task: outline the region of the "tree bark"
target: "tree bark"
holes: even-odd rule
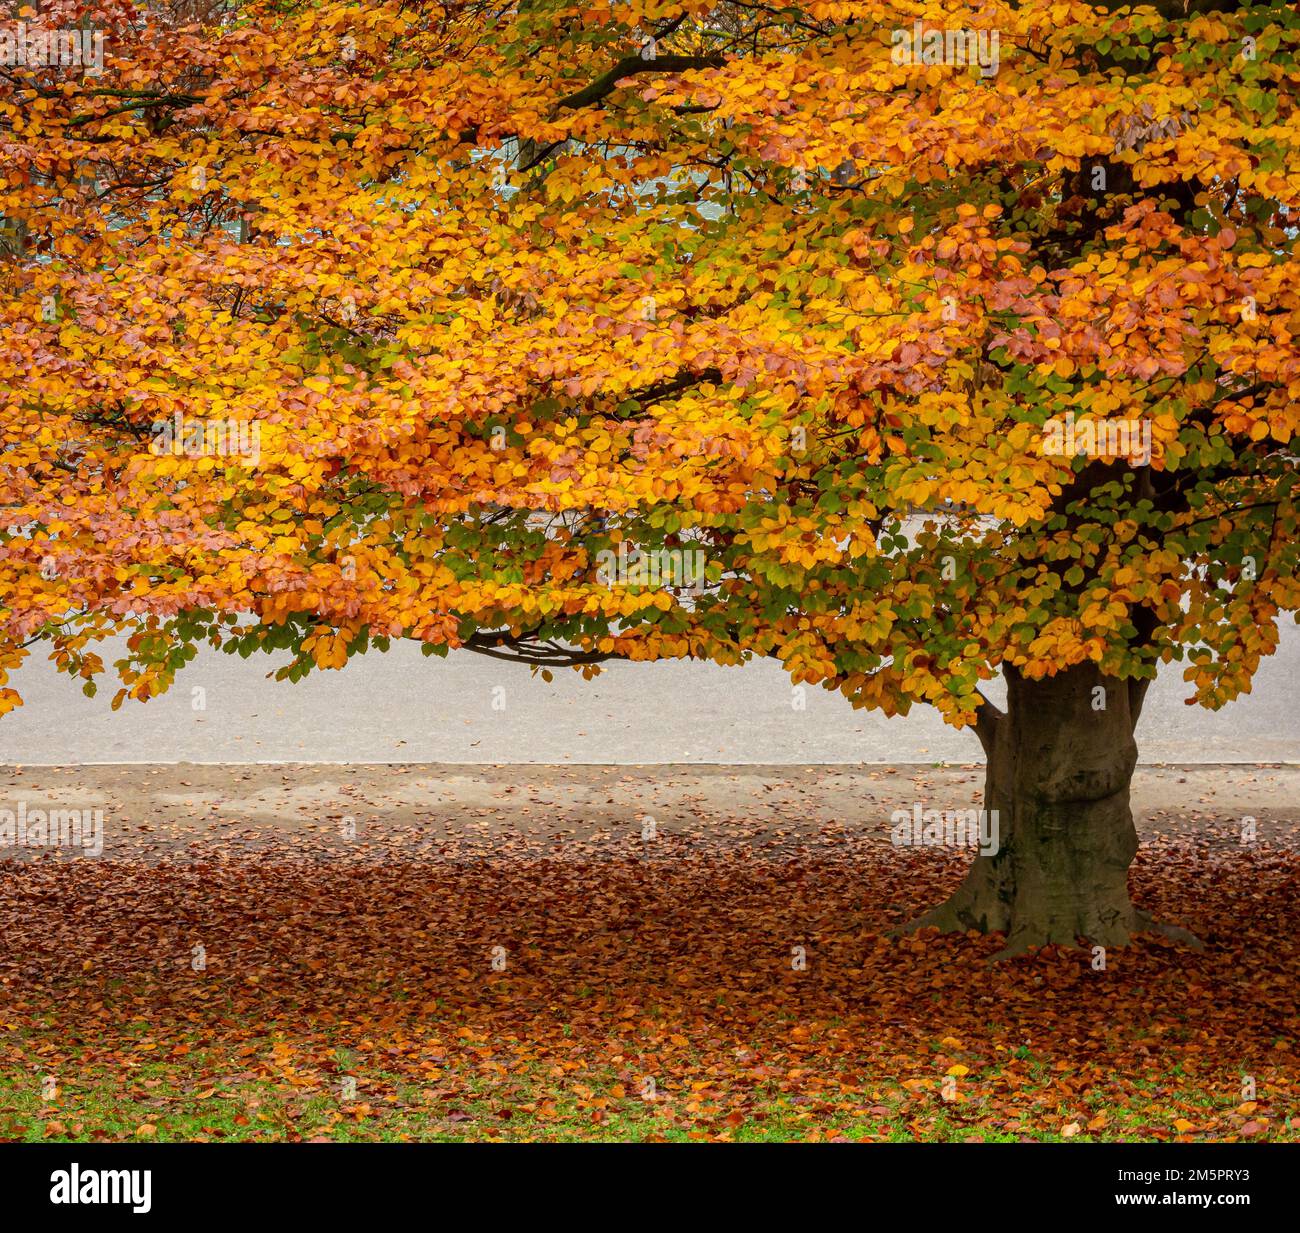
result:
[[[987,755],[984,809],[997,811],[998,845],[996,852],[977,856],[963,883],[948,900],[914,922],[913,928],[936,926],[945,931],[1003,932],[1006,946],[995,958],[1006,958],[1047,943],[1124,945],[1138,932],[1155,931],[1200,945],[1188,932],[1156,923],[1129,899],[1128,872],[1139,843],[1130,807],[1130,784],[1137,757],[1134,729],[1147,684],[1105,677],[1090,663],[1038,681],[1007,668],[1008,706],[1005,714],[985,707],[977,730]]]

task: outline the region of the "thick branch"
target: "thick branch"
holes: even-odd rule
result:
[[[1007,715],[988,699],[981,691],[978,691],[983,702],[976,714],[974,731],[982,746],[987,757],[991,758],[998,728]]]
[[[705,55],[689,55],[667,54],[644,59],[639,55],[627,56],[600,77],[582,89],[560,100],[556,109],[576,109],[601,101],[613,92],[624,79],[644,73],[677,73],[697,69],[722,67],[726,60],[720,53]]]
[[[564,667],[590,665],[622,657],[613,653],[579,650],[562,646],[550,641],[539,641],[530,634],[513,635],[497,632],[488,633],[476,632],[464,641],[463,648],[493,658],[509,662],[518,662],[547,667]]]

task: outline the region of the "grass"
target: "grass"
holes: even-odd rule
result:
[[[1170,1127],[1198,1106],[1210,1117],[1221,1110],[1214,1094],[1179,1091],[1177,1102],[1163,1099],[1160,1084],[1139,1079],[1126,1104],[1093,1092],[1083,1096],[1086,1113],[1062,1101],[1053,1108],[1055,1128],[1044,1124],[1044,1106],[1051,1107],[1052,1069],[1024,1052],[1026,1083],[1017,1088],[1027,1114],[1016,1123],[990,1128],[1000,1106],[993,1096],[1006,1076],[998,1066],[959,1080],[952,1100],[944,1098],[941,1081],[888,1082],[882,1077],[833,1104],[756,1085],[742,1100],[704,1084],[656,1090],[648,1100],[615,1074],[564,1086],[546,1065],[510,1075],[505,1082],[474,1075],[449,1099],[440,1074],[427,1087],[410,1083],[402,1074],[364,1068],[336,1050],[341,1073],[328,1087],[251,1079],[195,1083],[194,1075],[211,1073],[222,1059],[199,1051],[173,1062],[142,1062],[114,1069],[87,1067],[46,1099],[47,1089],[12,1072],[0,1075],[0,1133],[5,1139],[31,1141],[133,1140],[251,1142],[321,1140],[352,1142],[433,1141],[759,1142],[766,1141],[986,1142],[1090,1140],[1139,1141],[1150,1138],[1152,1127]],[[343,1086],[350,1066],[363,1072],[353,1094]],[[1297,1140],[1288,1118],[1272,1137]],[[1063,1134],[1073,1115],[1077,1131]]]

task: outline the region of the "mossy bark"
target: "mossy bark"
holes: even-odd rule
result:
[[[986,711],[977,730],[987,753],[985,809],[998,811],[998,851],[977,856],[963,883],[948,900],[914,922],[913,927],[936,926],[946,931],[974,930],[1007,935],[1001,959],[1047,943],[1123,945],[1139,932],[1156,931],[1196,944],[1191,933],[1157,924],[1129,898],[1128,873],[1139,844],[1130,806],[1130,783],[1137,759],[1134,731],[1146,684],[1104,677],[1093,665],[1083,665],[1052,677],[1032,681],[1009,668],[1007,711]]]

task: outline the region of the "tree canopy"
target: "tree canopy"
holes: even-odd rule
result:
[[[46,5],[28,26],[103,30],[103,72],[60,65],[0,65],[0,313],[0,675],[40,644],[93,690],[105,636],[130,633],[118,699],[158,693],[204,640],[239,651],[290,649],[289,678],[401,637],[595,672],[603,659],[779,657],[792,675],[891,714],[928,701],[956,724],[979,724],[982,684],[1007,665],[1031,680],[1089,663],[1110,678],[1148,680],[1162,661],[1181,660],[1198,702],[1215,707],[1246,689],[1286,610],[1297,608],[1294,436],[1300,416],[1300,265],[1295,250],[1300,174],[1300,18],[1291,6],[1218,3],[674,2],[278,3]],[[609,570],[636,557],[692,569]],[[970,32],[941,51],[928,32]]]

